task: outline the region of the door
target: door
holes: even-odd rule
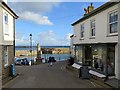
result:
[[[107,72],[109,76],[113,76],[115,73],[115,45],[108,45],[107,50]]]
[[[92,64],[92,47],[90,46],[85,46],[85,63],[84,61],[85,65],[91,66]]]

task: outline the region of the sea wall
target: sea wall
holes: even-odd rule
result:
[[[52,48],[47,48],[47,52],[43,51],[41,52],[46,52],[43,54],[48,53],[48,55],[50,50],[51,52],[51,54],[69,54],[70,50],[69,52],[69,48],[54,48],[50,49]],[[29,50],[16,50],[15,53],[16,58],[17,57],[21,55],[24,55],[31,56],[31,54]],[[33,50],[35,51],[32,51],[32,56],[37,56],[37,50]],[[44,49],[43,48],[43,50],[44,50]],[[46,50],[46,49],[45,48],[45,50]]]

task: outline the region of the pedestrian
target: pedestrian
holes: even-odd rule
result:
[[[51,56],[49,57],[48,66],[52,66],[52,57]]]

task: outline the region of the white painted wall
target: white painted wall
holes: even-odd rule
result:
[[[118,5],[114,5],[116,6],[113,6],[105,10],[98,14],[96,14],[96,15],[89,18],[75,25],[74,24],[73,30],[74,28],[74,33],[76,36],[74,39],[74,44],[84,44],[89,43],[87,44],[96,43],[110,43],[114,42],[118,43],[118,37],[119,36],[115,36],[107,37],[108,33],[108,15],[109,15],[108,13],[114,10],[117,10],[118,9]],[[120,61],[118,61],[118,44],[117,44],[115,48],[115,70],[116,78],[119,78],[120,77],[119,74],[118,67],[118,63],[120,63]],[[95,26],[96,24],[95,29],[96,27],[95,32],[96,32],[95,39],[90,39],[90,21],[92,20],[95,19]],[[85,30],[84,35],[84,40],[80,40],[80,28],[81,24],[82,24],[84,23]]]
[[[75,46],[73,45],[74,37],[74,35],[71,39],[70,47],[71,55],[72,56],[74,57],[75,53],[74,48],[75,50]]]
[[[14,31],[14,27],[13,26],[14,22],[13,19],[14,21],[13,17],[14,16],[12,16],[7,12],[4,10],[3,11],[3,29],[4,33],[3,31],[4,37],[4,41],[13,41],[14,39],[14,35],[13,37]],[[5,32],[5,24],[4,17],[4,13],[7,13],[8,15],[8,25],[9,33],[7,35]]]
[[[118,8],[118,5],[114,5],[116,6],[113,6],[110,8],[96,15],[91,17],[88,19],[84,20],[84,21],[79,23],[75,25],[74,25],[73,29],[74,27],[74,33],[76,36],[74,43],[75,44],[91,43],[105,43],[109,42],[107,43],[112,42],[118,42],[118,36],[115,36],[107,37],[108,33],[108,13]],[[92,20],[95,19],[96,30],[94,31],[96,31],[96,35],[95,39],[90,39],[90,21]],[[80,25],[82,24],[84,23],[85,28],[84,37],[85,35],[84,40],[80,40]]]
[[[118,64],[118,43],[115,47],[115,72],[116,78],[119,78],[119,74],[118,71],[119,73]]]
[[[2,7],[0,5],[0,44],[1,46],[3,37],[1,36],[3,36],[2,27]]]

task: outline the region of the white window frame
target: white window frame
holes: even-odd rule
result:
[[[90,35],[91,39],[93,36],[95,38],[96,33],[95,29],[96,30],[95,18],[94,20],[93,18],[90,22]],[[94,26],[93,27],[92,22],[94,22]],[[93,28],[94,30],[94,36],[93,33]]]
[[[4,29],[5,35],[9,35],[9,31],[8,20],[8,13],[5,12],[4,15]]]
[[[108,12],[108,35],[112,35],[110,36],[114,35],[118,35],[118,21],[119,20],[112,22],[109,21],[110,19],[110,14],[114,14],[114,16],[116,12],[118,16],[118,10],[117,9],[115,10],[111,10],[113,11]],[[110,24],[114,24],[117,23],[117,32],[114,32],[110,33]]]
[[[4,46],[4,67],[7,67],[8,65],[8,54],[9,56],[8,51],[8,46]]]
[[[85,28],[84,23],[80,25],[80,39],[83,39],[84,37]]]

